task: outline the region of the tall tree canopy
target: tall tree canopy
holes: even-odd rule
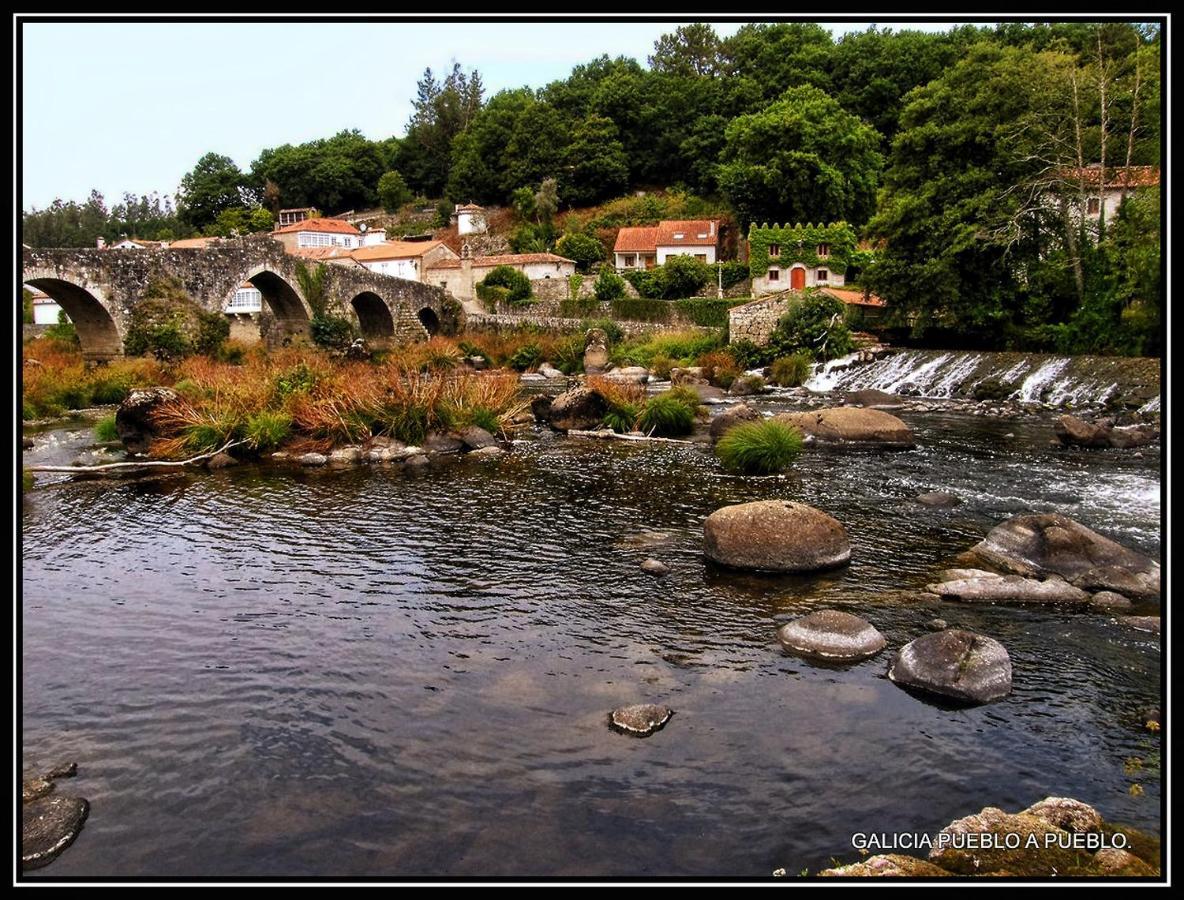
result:
[[[190,226],[196,229],[202,229],[211,225],[224,210],[249,204],[253,198],[247,179],[230,157],[210,152],[202,156],[192,170],[182,177],[178,199],[180,217]]]

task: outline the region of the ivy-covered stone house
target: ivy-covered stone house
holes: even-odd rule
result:
[[[752,223],[748,237],[749,263],[753,296],[791,289],[796,290],[824,286],[842,286],[857,244],[855,230],[845,222],[825,224],[772,225]]]

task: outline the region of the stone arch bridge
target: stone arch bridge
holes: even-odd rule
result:
[[[129,250],[60,248],[23,250],[23,283],[39,289],[56,301],[75,324],[85,359],[103,361],[122,355],[130,316],[151,283],[164,277],[177,280],[195,303],[207,311],[225,311],[238,288],[248,282],[260,291],[263,301],[258,320],[259,337],[271,347],[308,341],[313,311],[301,289],[296,269],[301,258],[287,254],[279,243],[268,238],[247,238],[203,249]],[[381,347],[423,340],[442,329],[448,331],[461,327],[462,307],[443,288],[378,274],[360,267],[326,263],[325,313],[348,318],[371,345]],[[318,263],[305,261],[311,272]]]

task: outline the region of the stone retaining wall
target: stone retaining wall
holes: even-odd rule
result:
[[[787,310],[788,297],[784,294],[772,296],[734,307],[729,312],[729,343],[743,340],[747,340],[759,345],[764,345],[768,342],[779,320]]]
[[[587,320],[552,316],[489,314],[470,314],[466,318],[466,329],[472,331],[508,332],[526,329],[567,333],[584,331]],[[667,331],[693,331],[708,333],[714,329],[699,326],[615,320],[623,334],[631,337]]]

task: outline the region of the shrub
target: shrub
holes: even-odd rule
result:
[[[809,378],[812,371],[813,361],[812,357],[807,351],[801,351],[792,355],[778,358],[771,363],[770,370],[770,379],[773,384],[784,387],[799,387]]]
[[[713,275],[711,266],[704,261],[687,255],[669,257],[662,267],[663,295],[669,299],[675,299],[693,297],[701,292]]]
[[[701,354],[696,361],[696,365],[704,368],[704,376],[711,383],[726,390],[741,373],[733,356],[725,350],[714,350],[707,353]]]
[[[695,298],[675,301],[675,307],[695,325],[711,327],[727,327],[729,320],[728,310],[738,301],[723,299]]]
[[[314,315],[310,323],[311,336],[314,343],[318,346],[330,349],[343,349],[349,346],[354,337],[353,325],[347,318],[322,313]]]
[[[281,399],[298,394],[307,394],[315,387],[319,379],[318,375],[305,362],[301,362],[292,368],[277,374],[273,382],[273,393]]]
[[[397,171],[392,170],[385,173],[380,177],[377,183],[377,194],[384,210],[389,213],[394,213],[411,199],[411,193],[404,179]]]
[[[802,437],[799,431],[786,423],[771,419],[758,422],[741,423],[728,430],[716,444],[716,453],[726,468],[747,474],[771,474],[784,470],[799,456],[803,445]]]
[[[223,313],[203,311],[198,312],[196,334],[193,340],[193,348],[195,352],[213,356],[218,355],[225,341],[229,338],[230,330],[230,321]]]
[[[650,362],[649,368],[652,374],[657,378],[661,380],[668,380],[671,376],[671,369],[676,365],[676,361],[669,356],[659,355],[652,358]]]
[[[511,367],[518,371],[523,371],[537,367],[544,357],[542,351],[537,343],[530,343],[519,348],[510,358],[509,363]]]
[[[80,344],[74,324],[68,320],[64,312],[60,312],[58,323],[47,327],[44,334],[44,338],[69,346],[76,346]]]
[[[728,343],[728,351],[736,361],[737,365],[746,370],[755,368],[764,364],[769,357],[767,348],[763,348],[746,339]]]
[[[607,266],[602,267],[594,285],[594,292],[597,300],[603,302],[610,302],[618,300],[624,297],[626,292],[626,280]]]
[[[116,426],[115,415],[111,414],[100,419],[96,424],[94,429],[94,433],[97,441],[104,443],[118,441],[119,437]]]
[[[599,240],[589,235],[581,233],[568,233],[560,237],[555,247],[555,252],[576,262],[578,270],[585,273],[591,271],[592,267],[603,260],[605,256],[605,247]]]
[[[522,272],[508,265],[494,267],[477,286],[505,288],[506,292],[504,298],[506,302],[513,304],[523,303],[530,299],[532,291],[529,278]],[[478,296],[484,300],[481,293],[478,288]]]
[[[651,398],[646,404],[637,421],[637,428],[644,433],[662,436],[669,436],[686,434],[693,430],[697,408],[697,394],[694,404],[689,404],[684,396],[671,391]]]
[[[661,267],[646,270],[636,269],[626,271],[623,276],[635,289],[641,298],[658,299],[664,297],[664,283]]]
[[[671,317],[671,305],[665,301],[641,298],[621,298],[613,301],[611,305],[612,313],[615,318],[633,321],[660,323],[668,322]]]
[[[568,288],[569,294],[568,299],[573,301],[577,300],[584,281],[584,275],[577,273],[573,273],[568,279]]]
[[[770,340],[770,349],[773,357],[785,355],[798,350],[806,350],[818,359],[830,359],[844,355],[853,349],[853,342],[849,330],[844,322],[845,304],[831,295],[813,291],[792,306],[779,322]]]
[[[599,311],[600,303],[596,298],[570,298],[562,300],[559,307],[559,313],[561,317],[582,319],[594,315]]]
[[[733,260],[725,262],[721,264],[721,279],[723,288],[729,288],[746,280],[750,275],[748,263]]]
[[[557,342],[553,351],[553,364],[566,375],[573,375],[583,370],[584,338],[582,334],[572,334]]]
[[[290,436],[292,425],[292,416],[281,410],[264,410],[247,417],[244,429],[244,437],[252,448],[260,451],[278,447]]]

